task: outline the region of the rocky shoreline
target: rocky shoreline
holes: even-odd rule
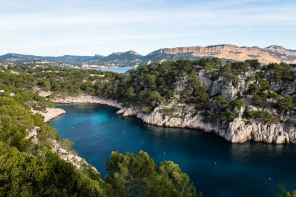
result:
[[[90,103],[103,104],[107,105],[121,109],[122,107],[122,105],[116,101],[112,100],[104,99],[98,97],[86,95],[82,95],[75,97],[71,96],[67,97],[58,97],[50,100],[55,103]]]
[[[173,127],[186,128],[199,129],[208,132],[214,132],[228,141],[232,143],[242,143],[251,140],[267,143],[283,144],[286,143],[296,143],[296,130],[294,124],[289,125],[280,123],[276,124],[264,124],[252,121],[247,125],[240,117],[231,122],[227,125],[222,125],[219,123],[214,124],[204,122],[202,116],[194,113],[194,108],[191,106],[180,104],[179,108],[183,108],[185,112],[179,112],[178,117],[171,117],[163,113],[162,110],[165,106],[160,106],[154,109],[152,113],[148,114],[144,114],[137,108],[133,107],[125,108],[119,103],[113,100],[104,99],[92,96],[82,95],[77,97],[69,97],[52,99],[53,102],[58,103],[91,103],[104,104],[118,108],[117,114],[125,117],[134,116],[140,119],[145,123],[160,126]]]
[[[174,127],[187,128],[198,129],[202,130],[206,132],[213,132],[217,134],[221,137],[232,143],[242,143],[247,141],[252,140],[259,142],[280,144],[291,143],[296,144],[296,130],[294,124],[285,124],[281,123],[275,124],[265,124],[259,123],[255,121],[251,121],[247,125],[240,117],[235,119],[227,125],[223,125],[220,123],[213,124],[204,122],[202,116],[198,114],[195,116],[193,111],[187,111],[187,114],[180,117],[170,117],[161,113],[161,107],[155,109],[152,113],[148,114],[143,114],[137,109],[127,108],[123,108],[116,113],[127,117],[128,116],[135,116],[138,118],[142,119],[145,123],[159,126]]]
[[[67,150],[63,147],[61,143],[55,140],[51,140],[52,148],[51,152],[58,154],[60,157],[62,159],[73,164],[76,167],[81,170],[83,170],[88,164],[83,158],[77,155],[72,152]],[[28,135],[25,139],[33,138],[32,141],[33,143],[37,144],[39,140],[37,136],[37,133],[40,128],[41,127],[34,127],[30,129],[32,130],[26,130],[28,131]],[[90,167],[97,173],[99,173],[95,167]]]
[[[43,115],[41,116],[44,116],[44,122],[47,122],[62,115],[66,113],[66,111],[62,109],[58,108],[48,108],[44,111],[37,111],[33,110],[31,111],[35,114],[36,113]]]

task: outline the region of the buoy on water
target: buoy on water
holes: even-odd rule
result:
[[[165,156],[165,151],[164,154]]]
[[[269,181],[271,181],[271,178],[269,178]]]
[[[143,145],[143,140],[142,143]]]
[[[216,162],[213,163],[216,165]]]

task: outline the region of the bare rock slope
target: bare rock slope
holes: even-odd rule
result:
[[[191,54],[192,56],[205,57],[215,57],[234,60],[240,61],[244,61],[247,59],[258,59],[261,63],[265,64],[272,63],[279,63],[283,61],[287,63],[296,63],[296,51],[294,50],[285,49],[284,47],[273,45],[266,48],[252,47],[240,47],[233,45],[216,45],[212,46],[203,47],[199,46],[186,47],[170,48],[163,48],[151,53],[151,55],[162,54],[174,55],[181,54]]]

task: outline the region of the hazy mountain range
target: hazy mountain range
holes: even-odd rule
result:
[[[94,65],[108,67],[129,67],[148,64],[152,62],[173,61],[180,59],[186,59],[195,60],[204,57],[218,57],[224,60],[237,61],[243,61],[247,59],[258,59],[262,64],[275,63],[279,63],[283,61],[289,63],[296,64],[296,50],[289,50],[281,46],[273,45],[265,48],[253,47],[240,47],[233,45],[215,45],[204,47],[197,46],[189,47],[167,48],[163,48],[152,52],[145,56],[140,55],[134,51],[120,52],[113,53],[107,56],[98,55],[92,56],[75,56],[69,55],[54,57],[39,56],[29,55],[25,55],[10,53],[0,56],[0,61],[5,62],[17,62],[22,63],[26,62],[39,63],[45,63],[57,65],[67,65],[82,66],[86,67]]]

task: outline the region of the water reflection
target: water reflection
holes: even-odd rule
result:
[[[165,160],[170,160],[180,165],[182,171],[188,173],[198,190],[203,192],[204,196],[274,196],[276,190],[280,181],[292,185],[296,184],[296,170],[295,166],[296,160],[296,145],[281,145],[267,144],[256,142],[249,142],[241,144],[231,144],[224,139],[213,133],[207,133],[199,130],[191,129],[161,127],[145,124],[140,120],[135,118],[126,118],[115,115],[117,109],[101,105],[81,105],[71,104],[69,105],[57,105],[66,110],[66,114],[50,122],[50,124],[58,129],[58,133],[64,138],[70,138],[75,144],[73,148],[83,157],[100,171],[103,178],[106,174],[105,165],[105,159],[110,156],[111,151],[117,150],[120,152],[135,152],[143,150],[149,153],[156,163]]]
[[[246,162],[251,160],[258,159],[260,159],[255,156],[258,155],[264,155],[265,160],[275,160],[285,156],[285,152],[287,155],[291,150],[292,149],[296,150],[296,146],[294,145],[267,144],[260,142],[244,142],[246,143],[238,144],[231,144],[231,155],[232,161],[237,162]],[[286,152],[288,150],[287,154]]]
[[[188,133],[195,131],[192,129],[184,129],[180,130],[180,128],[163,127],[155,126],[156,125],[145,124],[145,127],[151,132],[149,133],[156,136],[160,136],[164,134],[169,135],[181,135],[185,134],[183,135],[190,134]]]

